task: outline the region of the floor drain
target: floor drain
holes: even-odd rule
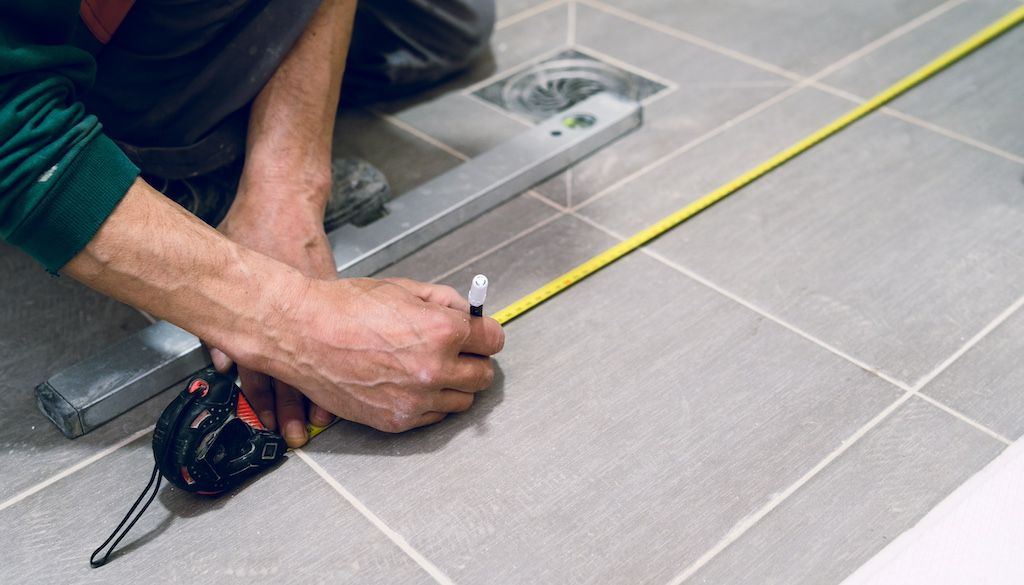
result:
[[[623,70],[575,51],[570,50],[515,74],[511,75],[475,92],[478,97],[535,121],[539,121],[565,110],[595,94],[606,91],[634,100],[641,100],[662,90],[664,86],[651,80]]]

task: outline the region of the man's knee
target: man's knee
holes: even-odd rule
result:
[[[414,85],[436,81],[469,66],[488,46],[495,22],[495,0],[362,0],[350,52],[356,61],[349,63],[355,68],[386,69],[391,85]]]
[[[460,65],[466,66],[489,46],[495,23],[495,0],[460,0],[454,3],[460,5],[462,17],[461,21],[466,41]]]

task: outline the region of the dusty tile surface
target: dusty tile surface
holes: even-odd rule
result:
[[[810,75],[941,4],[941,0],[908,0],[900,2],[877,0],[850,3],[839,0],[782,0],[768,3],[757,0],[742,0],[727,3],[705,2],[698,0],[636,0],[624,8],[647,19],[703,38],[733,50],[804,75]]]
[[[930,372],[1020,296],[1024,259],[1014,251],[1024,245],[1024,209],[1020,205],[1022,166],[887,116],[878,116],[862,121],[780,169],[653,244],[654,248],[720,285],[873,367],[911,385]]]
[[[738,123],[733,127],[696,145],[634,180],[613,189],[599,198],[585,204],[578,212],[624,235],[633,233],[710,192],[786,148],[851,108],[852,103],[814,89],[802,89]],[[741,193],[737,197],[747,197]]]
[[[724,535],[732,525],[790,483],[899,395],[891,386],[645,256],[634,255],[511,324],[500,364],[506,377],[482,396],[474,409],[435,427],[394,437],[351,425],[333,428],[310,448],[310,453],[342,483],[458,583],[557,583],[664,582]],[[662,289],[685,302],[665,302]]]
[[[454,287],[459,290],[467,289],[473,276],[479,273],[485,273],[490,281],[486,305],[493,313],[574,267],[582,262],[616,243],[612,237],[571,216],[562,216],[490,255],[472,263],[444,278],[440,282]]]
[[[124,541],[107,566],[90,570],[88,556],[110,533],[145,485],[153,464],[149,435],[14,507],[0,511],[0,543],[6,559],[16,559],[16,563],[4,562],[4,581],[28,585],[56,583],[97,584],[137,582],[143,574],[150,582],[219,584],[265,582],[290,583],[434,583],[433,579],[354,509],[294,455],[272,473],[260,477],[229,496],[214,500],[195,497],[166,485]]]
[[[0,558],[4,583],[103,583],[136,581],[206,583],[437,583],[413,558],[419,554],[455,583],[667,583],[731,534],[737,537],[687,583],[837,583],[999,452],[1003,444],[933,404],[913,397],[834,460],[825,460],[902,394],[873,370],[907,385],[921,379],[1024,294],[1024,204],[1020,103],[1020,31],[1014,31],[897,101],[892,107],[1010,154],[1004,157],[881,114],[859,123],[652,244],[665,263],[639,251],[510,324],[498,382],[468,411],[434,427],[394,436],[343,422],[316,440],[306,451],[415,551],[411,557],[297,457],[227,498],[200,501],[166,487],[110,566],[92,572],[85,561],[145,484],[151,462],[148,435],[14,503],[20,493],[151,424],[167,399],[163,395],[83,438],[68,442],[35,409],[32,387],[46,376],[145,325],[140,315],[64,280],[52,280],[21,254],[0,246]],[[498,0],[500,25],[489,52],[469,70],[418,96],[341,113],[335,138],[337,156],[361,156],[384,170],[397,196],[529,127],[472,94],[485,84],[570,48],[668,86],[647,104],[645,127],[537,188],[554,202],[580,207],[580,219],[528,195],[513,199],[381,273],[443,282],[464,291],[472,275],[484,271],[493,281],[486,308],[493,312],[618,241],[609,232],[628,235],[724,183],[851,108],[852,103],[761,68],[737,53],[809,75],[941,5],[941,0],[843,2],[642,0],[620,3]],[[924,394],[1013,439],[1024,433],[1019,349],[1024,318],[1017,313],[924,387]],[[828,76],[826,83],[855,94],[871,94],[1014,6],[1010,0],[968,0]],[[755,524],[750,516],[786,492],[792,494]],[[685,270],[711,282],[709,288],[684,275]]]
[[[1020,438],[1024,433],[1024,366],[1019,358],[1024,350],[1024,313],[1018,311],[942,374],[922,389],[923,393],[952,407],[1012,440]]]
[[[1005,446],[964,423],[952,419],[921,399],[911,399],[765,518],[690,579],[690,583],[789,585],[803,584],[838,583],[906,529],[910,528],[941,500],[1000,453]]]
[[[644,126],[574,166],[564,187],[555,180],[537,189],[562,205],[575,205],[598,193],[619,179],[641,169],[662,156],[698,137],[789,87],[788,80],[663,33],[652,31],[630,21],[582,5],[577,8],[577,48],[599,59],[610,58],[611,65],[622,65],[628,70],[671,85],[644,108]]]
[[[94,293],[68,278],[53,278],[36,262],[18,250],[0,242],[0,272],[3,276],[0,288],[0,379],[0,467],[3,479],[0,483],[0,503],[131,433],[148,426],[159,412],[157,404],[144,406],[75,441],[67,440],[37,408],[34,388],[53,374],[149,324],[137,311]]]
[[[1018,6],[1020,2],[1016,0],[968,0],[951,8],[943,14],[852,63],[821,80],[830,85],[867,97],[872,96],[921,66],[937,57]],[[991,51],[987,50],[979,54],[979,60],[989,61],[995,58]]]
[[[993,42],[983,50],[967,57],[943,74],[928,81],[915,91],[894,102],[894,108],[1009,152],[1024,160],[1024,116],[1020,115],[1021,97],[1024,93],[1024,61],[1019,57],[1024,51],[1024,29],[1018,27]]]
[[[432,281],[511,238],[543,221],[548,220],[559,213],[548,205],[528,195],[524,195],[515,198],[441,238],[424,248],[378,273],[378,277],[402,277],[425,281]]]

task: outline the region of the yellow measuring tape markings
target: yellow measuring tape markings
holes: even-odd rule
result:
[[[500,323],[505,324],[534,308],[696,215],[753,182],[888,103],[897,97],[1024,21],[1024,6],[1016,9],[934,60],[840,117],[733,180],[729,182],[561,275],[492,315]]]
[[[505,324],[543,303],[691,218],[712,205],[724,199],[864,117],[1024,21],[1024,6],[1021,6],[927,64],[840,117],[738,177],[561,275],[492,315],[500,324]],[[316,427],[308,425],[310,439],[329,427]]]

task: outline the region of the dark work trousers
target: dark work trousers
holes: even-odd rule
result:
[[[137,0],[108,45],[92,47],[98,63],[95,87],[84,98],[87,109],[98,117],[109,134],[147,176],[169,179],[186,179],[237,165],[244,155],[249,106],[308,25],[318,7],[319,0]],[[361,104],[405,95],[430,86],[468,66],[487,46],[494,22],[494,0],[359,0],[342,92],[344,104]]]

